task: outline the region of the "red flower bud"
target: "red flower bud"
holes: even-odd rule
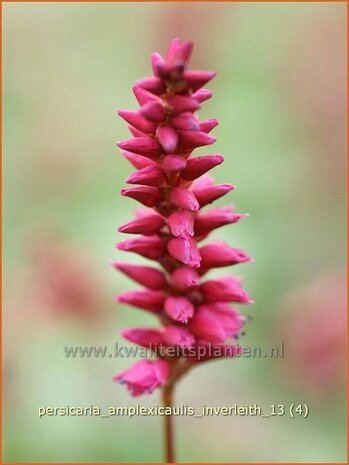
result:
[[[145,156],[151,158],[155,158],[162,154],[163,150],[160,144],[153,138],[146,136],[142,137],[138,137],[118,142],[117,144],[119,148]]]
[[[160,186],[166,181],[166,177],[162,169],[156,165],[154,166],[149,166],[141,169],[133,173],[127,178],[126,182],[130,184],[140,184],[148,186]]]
[[[191,288],[194,288],[198,286],[200,281],[200,277],[197,272],[193,269],[189,267],[180,267],[175,270],[171,275],[171,281],[173,286],[177,289],[181,291],[185,291]]]
[[[209,156],[204,156],[188,159],[186,167],[181,174],[181,178],[188,181],[194,180],[202,175],[216,166],[221,164],[224,160],[224,157],[220,155],[207,155]]]
[[[143,216],[135,219],[120,227],[117,231],[125,233],[134,234],[153,235],[160,229],[164,226],[165,222],[163,217],[155,213],[149,215]]]
[[[164,305],[165,311],[173,320],[185,323],[193,316],[194,312],[194,308],[190,301],[183,297],[168,297],[166,300]]]
[[[140,284],[153,290],[162,290],[166,285],[166,279],[164,274],[158,270],[154,268],[147,266],[136,265],[118,262],[113,264],[114,268],[120,271],[132,279]]]
[[[200,208],[197,200],[194,194],[188,190],[183,187],[176,187],[172,189],[170,194],[170,198],[173,204],[180,208],[187,209],[187,210],[196,211]]]
[[[140,291],[129,291],[119,295],[117,298],[118,302],[123,303],[156,313],[160,311],[163,307],[165,299],[165,295],[161,292],[148,290]]]

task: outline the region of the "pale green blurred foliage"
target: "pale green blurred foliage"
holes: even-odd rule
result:
[[[78,461],[123,462],[161,461],[161,417],[124,418],[54,417],[38,419],[38,406],[83,405],[109,406],[159,403],[159,394],[134,400],[110,378],[133,361],[123,359],[65,359],[63,349],[65,345],[110,345],[119,340],[118,331],[128,325],[154,324],[153,318],[143,312],[113,303],[113,295],[135,286],[108,267],[109,260],[141,260],[114,250],[116,227],[130,219],[136,203],[117,194],[131,168],[116,150],[115,140],[128,137],[126,125],[114,115],[117,108],[137,108],[130,87],[139,78],[150,74],[149,55],[155,49],[163,53],[172,35],[195,40],[193,66],[219,71],[211,86],[215,97],[205,104],[200,117],[218,117],[221,123],[214,133],[219,138],[214,148],[197,153],[223,153],[227,161],[213,172],[217,181],[238,184],[238,190],[216,204],[234,203],[238,211],[250,213],[250,217],[239,224],[217,231],[214,235],[248,251],[257,262],[221,272],[245,275],[246,287],[257,303],[243,310],[254,317],[241,344],[278,345],[285,314],[283,304],[288,295],[324,274],[343,269],[345,257],[345,16],[345,4],[275,3],[186,4],[118,3],[30,3],[4,4],[4,256],[5,388],[4,461]],[[345,461],[345,425],[344,386],[340,380],[330,392],[319,388],[319,396],[294,381],[298,370],[288,371],[287,356],[283,360],[249,359],[218,361],[194,370],[179,386],[176,402],[191,405],[269,404],[308,402],[311,412],[307,419],[242,417],[175,418],[179,461],[314,461]],[[84,299],[91,303],[98,317],[84,313]],[[47,300],[52,288],[56,294]],[[331,311],[336,319],[336,304]]]

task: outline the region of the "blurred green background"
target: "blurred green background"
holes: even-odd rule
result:
[[[211,86],[215,97],[204,104],[200,118],[217,117],[222,124],[213,132],[219,138],[213,149],[200,150],[196,153],[224,153],[227,162],[213,172],[217,181],[238,184],[238,190],[216,204],[234,203],[238,211],[250,213],[250,217],[237,225],[217,231],[214,236],[247,250],[257,262],[222,271],[245,276],[246,287],[257,304],[244,309],[253,319],[241,344],[269,346],[285,341],[284,359],[246,359],[217,361],[196,369],[180,383],[176,396],[176,404],[222,406],[252,404],[307,403],[311,411],[307,419],[242,417],[175,418],[178,461],[345,462],[345,187],[346,65],[345,61],[346,5],[342,3],[274,3],[8,3],[3,4],[4,122],[4,304],[5,341],[4,364],[4,461],[9,462],[133,462],[162,461],[161,417],[116,418],[80,417],[38,417],[39,406],[75,406],[152,405],[160,403],[159,392],[134,400],[110,378],[132,362],[125,359],[66,359],[62,347],[74,345],[113,345],[124,326],[156,323],[149,314],[113,302],[113,295],[136,286],[107,266],[111,260],[142,261],[114,249],[114,243],[122,238],[114,230],[130,219],[136,203],[118,194],[131,168],[116,149],[114,141],[129,137],[126,125],[114,114],[117,108],[137,108],[130,88],[137,79],[150,74],[149,55],[154,50],[164,53],[171,37],[195,40],[192,67],[219,71]]]

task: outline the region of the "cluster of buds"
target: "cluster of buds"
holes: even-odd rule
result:
[[[211,97],[212,93],[203,87],[215,76],[215,72],[187,70],[193,44],[175,39],[170,44],[165,60],[159,53],[152,54],[151,60],[154,76],[138,81],[132,89],[140,107],[139,111],[119,110],[119,114],[128,124],[133,138],[117,142],[122,154],[137,170],[127,178],[127,183],[140,185],[122,189],[121,194],[136,200],[147,208],[137,210],[135,219],[119,228],[119,232],[142,235],[117,244],[117,249],[136,253],[161,265],[162,270],[152,267],[116,262],[114,267],[144,287],[144,290],[126,292],[118,297],[118,301],[150,312],[158,317],[162,328],[130,328],[121,332],[124,338],[145,348],[176,347],[176,357],[166,355],[166,351],[154,358],[142,359],[113,379],[125,385],[133,396],[151,392],[158,387],[172,385],[191,367],[213,357],[231,357],[237,354],[238,347],[235,340],[241,333],[245,318],[239,310],[231,307],[231,303],[247,304],[253,302],[241,286],[241,279],[232,276],[202,281],[202,277],[213,268],[224,267],[250,261],[250,257],[243,251],[217,241],[200,246],[200,242],[217,228],[238,222],[245,215],[234,212],[231,207],[223,207],[202,211],[204,207],[235,188],[230,184],[216,184],[206,173],[225,160],[221,154],[190,157],[195,148],[212,144],[216,139],[208,134],[219,124],[216,119],[199,120],[196,114],[203,102]],[[210,350],[209,356],[198,359],[195,350],[207,346],[221,349],[217,352]]]

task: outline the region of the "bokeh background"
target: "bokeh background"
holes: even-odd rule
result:
[[[120,342],[119,330],[125,326],[156,323],[149,314],[113,302],[113,295],[135,286],[110,268],[110,260],[140,260],[115,250],[116,228],[130,219],[136,203],[118,194],[131,168],[116,150],[115,141],[129,136],[125,124],[115,116],[116,108],[137,108],[130,87],[137,79],[150,74],[149,55],[154,50],[164,52],[171,37],[195,40],[192,67],[219,71],[211,86],[215,97],[201,109],[201,117],[218,117],[221,123],[214,133],[218,138],[214,151],[225,155],[226,163],[215,170],[216,181],[237,183],[239,189],[218,203],[233,202],[238,211],[251,213],[249,218],[237,225],[215,232],[216,236],[250,252],[257,262],[227,271],[245,276],[246,287],[257,303],[245,310],[254,318],[247,326],[243,344],[269,346],[285,341],[284,359],[247,359],[218,361],[196,369],[180,383],[176,398],[177,404],[225,406],[256,403],[266,408],[271,404],[307,403],[311,411],[308,419],[243,417],[175,418],[178,461],[305,462],[345,461],[345,187],[346,65],[345,61],[346,5],[342,3],[213,3],[15,3],[3,4],[4,122],[4,317],[5,328],[4,375],[4,462],[62,462],[69,461],[132,462],[162,461],[160,417],[117,418],[77,417],[38,417],[39,406],[75,406],[152,405],[160,403],[159,394],[134,400],[110,378],[132,362],[125,359],[66,359],[63,348],[72,345],[109,345]]]

